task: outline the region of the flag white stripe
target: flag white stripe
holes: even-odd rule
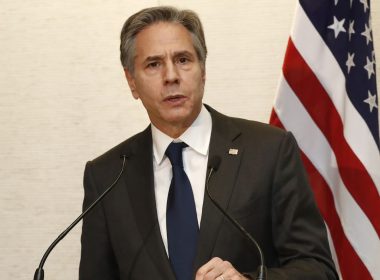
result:
[[[287,130],[291,131],[294,135],[301,149],[310,160],[321,175],[326,181],[332,191],[337,212],[340,218],[345,235],[375,280],[380,274],[380,242],[376,232],[367,217],[347,190],[338,172],[338,167],[335,156],[324,135],[315,124],[282,75],[278,92],[282,92],[277,97],[274,108],[279,118]]]
[[[332,257],[333,260],[335,264],[339,279],[342,279],[342,277],[339,265],[338,258],[336,254],[335,246],[334,245],[331,235],[330,231],[327,224],[326,225],[325,223],[327,232],[328,240]]]
[[[330,97],[344,124],[344,135],[347,142],[356,155],[364,165],[375,184],[380,194],[380,156],[373,156],[379,154],[379,150],[367,125],[355,108],[348,97],[345,86],[345,78],[335,58],[305,13],[301,5],[297,1],[297,7],[291,35],[292,40],[297,49],[314,73]],[[368,139],[364,145],[362,139]]]

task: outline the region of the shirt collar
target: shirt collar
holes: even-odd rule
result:
[[[172,138],[161,131],[152,124],[151,123],[152,132],[153,146],[153,150],[154,158],[157,164],[161,164],[165,154],[167,148],[171,142],[185,142],[187,145],[198,153],[207,156],[208,152],[209,144],[211,135],[212,123],[211,115],[203,105],[198,116],[189,128],[180,136],[176,139]]]

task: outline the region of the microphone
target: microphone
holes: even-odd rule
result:
[[[260,264],[256,278],[256,280],[266,280],[266,268],[265,264],[264,255],[259,245],[255,239],[247,232],[243,226],[239,223],[222,208],[219,204],[211,195],[209,191],[209,182],[212,174],[218,169],[222,159],[218,156],[213,156],[209,162],[209,167],[210,171],[206,181],[206,192],[208,196],[212,202],[219,210],[223,215],[225,217],[248,239],[256,248],[258,252],[260,260]]]
[[[44,280],[44,272],[43,267],[46,260],[53,249],[78,223],[80,221],[108,194],[113,188],[116,185],[124,171],[126,160],[132,154],[128,151],[120,156],[123,160],[121,170],[115,180],[97,199],[80,215],[78,217],[72,224],[59,235],[49,247],[46,251],[42,258],[38,268],[36,269],[33,280]]]

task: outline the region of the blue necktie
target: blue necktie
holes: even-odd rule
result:
[[[193,264],[196,252],[199,231],[194,198],[190,182],[183,168],[182,153],[182,149],[188,145],[182,142],[176,143],[172,142],[168,147],[165,153],[171,162],[172,166],[173,175],[169,191],[167,203],[167,211],[166,216],[169,258],[177,280],[193,280]]]

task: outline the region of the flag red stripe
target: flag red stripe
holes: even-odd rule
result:
[[[345,280],[368,279],[372,279],[371,275],[361,260],[345,235],[345,234],[334,204],[333,195],[327,183],[304,153],[302,153],[302,158],[309,177],[310,183],[312,187],[318,207],[324,219],[330,230],[336,253],[338,258],[339,266],[342,276]],[[278,127],[285,128],[273,109],[270,120],[270,123]]]
[[[284,76],[288,83],[315,123],[323,133],[333,150],[338,164],[339,172],[344,183],[350,193],[355,200],[369,219],[380,238],[380,198],[376,186],[364,166],[354,153],[344,138],[342,121],[331,100],[316,76],[304,60],[290,39],[288,45],[283,70]]]
[[[371,275],[344,234],[343,228],[336,210],[333,198],[333,195],[326,182],[307,157],[302,152],[302,158],[309,177],[310,182],[320,211],[326,222],[330,230],[331,236],[335,247],[340,269],[343,279],[347,280],[368,279],[372,279]]]

